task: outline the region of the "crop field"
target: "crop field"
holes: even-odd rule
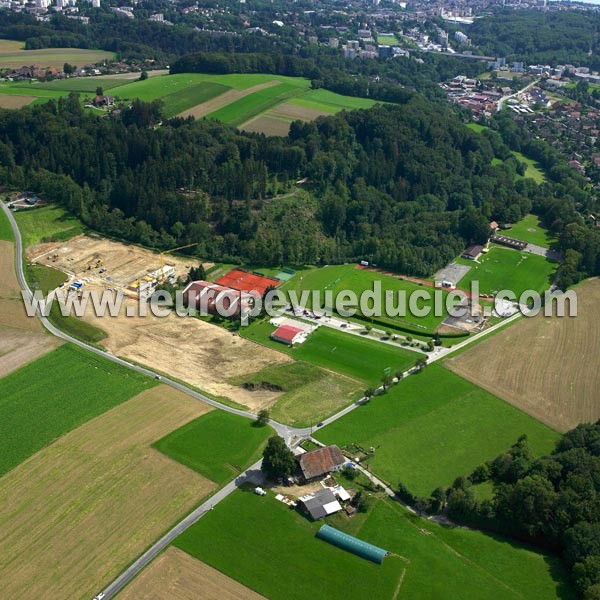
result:
[[[497,291],[506,290],[512,291],[518,299],[525,290],[532,290],[541,293],[549,288],[553,277],[559,264],[541,256],[498,246],[492,245],[489,252],[480,256],[479,263],[461,258],[455,259],[458,263],[470,266],[470,270],[460,281],[457,287],[466,291],[470,290],[471,282],[478,281],[480,293],[490,294]]]
[[[259,459],[269,436],[274,434],[269,426],[260,427],[248,419],[219,410],[215,410],[198,418],[155,443],[154,447],[171,458],[185,465],[218,484],[224,483],[234,478]]]
[[[55,204],[42,207],[15,212],[15,217],[22,235],[24,247],[28,249],[31,245],[43,242],[59,241],[63,241],[80,234],[84,230],[84,226],[75,218],[71,216],[63,209]]]
[[[211,567],[201,562],[175,547],[170,547],[158,557],[130,584],[118,596],[119,600],[198,600],[198,591],[201,590],[203,600],[261,600],[263,597]]]
[[[315,534],[322,523],[313,523],[274,499],[272,495],[262,498],[248,491],[238,490],[175,541],[175,546],[273,600],[293,600],[313,597],[331,600],[358,598],[432,600],[442,598],[514,600],[518,598],[535,600],[570,599],[566,575],[557,558],[546,556],[529,548],[475,531],[442,527],[412,515],[392,500],[375,498],[368,514],[359,514],[351,519],[338,515],[328,518],[327,523],[392,552],[380,566],[315,538]]]
[[[360,269],[353,265],[337,265],[304,271],[300,277],[295,277],[281,288],[287,292],[295,290],[300,300],[302,290],[310,290],[307,306],[312,306],[312,290],[319,290],[321,294],[321,307],[324,302],[324,293],[329,290],[333,293],[333,299],[343,290],[349,290],[355,293],[360,299],[361,292],[374,290],[375,282],[380,282],[382,291],[382,311],[384,316],[378,319],[390,325],[406,328],[418,335],[432,335],[434,331],[441,323],[446,314],[435,316],[433,296],[434,288],[424,287],[409,281],[367,269]],[[410,296],[413,292],[424,290],[430,292],[432,300],[419,302],[419,307],[423,306],[431,309],[429,315],[422,317],[417,317],[410,314],[408,301]],[[385,301],[390,293],[393,299],[392,306],[398,305],[398,293],[406,294],[406,316],[385,317]],[[439,290],[442,300],[446,298],[447,292]]]
[[[29,86],[36,90],[47,90],[69,92],[77,92],[95,94],[96,88],[101,87],[105,93],[110,90],[124,85],[129,82],[125,79],[112,79],[108,77],[75,77],[73,78],[56,80],[44,82],[37,82]],[[21,82],[21,86],[26,85]]]
[[[180,519],[216,487],[213,483],[150,448],[154,441],[211,409],[201,402],[164,386],[159,386],[142,393],[72,431],[39,452],[0,479],[0,524],[3,534],[0,543],[0,563],[3,597],[24,600],[51,597],[75,599],[90,598],[134,560],[174,522]],[[113,389],[97,386],[94,391],[106,389],[107,393],[115,393]],[[126,386],[128,382],[120,376],[119,383]]]
[[[356,380],[326,371],[314,365],[301,361],[296,361],[266,368],[256,373],[236,378],[230,381],[232,384],[254,389],[254,393],[260,395],[267,390],[284,392],[270,408],[270,415],[280,422],[300,427],[313,425],[362,396],[362,388]]]
[[[241,332],[244,337],[286,353],[292,357],[357,380],[369,385],[379,385],[385,369],[390,368],[392,375],[398,370],[405,370],[413,365],[422,354],[378,342],[325,327],[318,328],[305,342],[290,349],[285,345],[271,340],[269,336],[276,329],[267,321],[253,323]]]
[[[553,233],[544,228],[541,224],[539,219],[536,215],[530,214],[517,223],[513,224],[509,230],[503,231],[504,234],[510,237],[521,240],[543,247],[548,248],[555,244],[557,240]]]
[[[566,431],[583,422],[595,422],[600,416],[600,378],[597,359],[600,355],[600,338],[597,334],[600,324],[600,279],[596,278],[579,285],[573,290],[577,293],[578,305],[577,317],[546,317],[541,314],[533,318],[524,318],[455,358],[449,359],[446,364],[454,371],[560,431]]]
[[[14,95],[4,95],[0,93],[0,109],[18,109],[28,105],[36,101],[36,96]]]
[[[476,466],[506,450],[523,434],[527,434],[533,451],[538,455],[550,451],[559,436],[556,432],[500,399],[457,376],[440,365],[430,365],[420,374],[410,376],[381,395],[318,432],[315,436],[324,443],[334,443],[342,447],[356,444],[364,448],[375,447],[375,453],[369,461],[371,470],[393,486],[403,481],[414,494],[428,496],[437,486],[449,486],[457,476],[469,474]]]
[[[0,437],[2,444],[0,455],[0,475],[10,470],[61,436],[142,391],[156,384],[151,380],[74,346],[64,345],[16,371],[0,380]]]
[[[60,67],[67,62],[81,67],[94,64],[114,58],[114,53],[98,50],[93,50],[74,48],[49,48],[37,50],[25,50],[22,43],[6,40],[2,40],[0,44],[0,69],[18,68],[22,66],[38,64],[42,67]]]

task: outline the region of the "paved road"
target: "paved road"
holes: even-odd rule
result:
[[[540,79],[536,79],[520,90],[514,93],[504,96],[498,100],[497,107],[497,111],[500,112],[508,99],[515,97],[522,93],[527,91],[530,88],[538,84]]]

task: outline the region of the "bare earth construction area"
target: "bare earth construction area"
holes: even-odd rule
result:
[[[595,278],[576,288],[578,300],[578,316],[571,318],[545,317],[525,318],[464,353],[447,361],[446,365],[458,374],[509,402],[548,425],[560,431],[566,431],[583,422],[592,422],[600,418],[600,374],[598,370],[598,358],[600,354],[600,338],[597,333],[600,326],[600,279]]]
[[[229,577],[175,547],[170,547],[162,554],[119,595],[119,600],[196,600],[200,598],[204,600],[259,600],[263,597]]]
[[[214,488],[213,483],[150,447],[153,442],[209,410],[205,404],[160,385],[141,394],[82,426],[36,454],[3,477],[0,483],[0,569],[2,573],[2,597],[24,600],[46,597],[67,598],[92,598],[100,582],[112,579],[161,534],[166,525],[181,517]]]

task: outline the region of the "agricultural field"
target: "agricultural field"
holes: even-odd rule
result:
[[[274,432],[269,426],[258,426],[248,419],[219,410],[215,410],[198,418],[156,442],[154,448],[199,473],[217,484],[222,484],[234,478],[259,459],[268,439]]]
[[[48,67],[61,67],[67,62],[81,67],[96,64],[108,60],[114,60],[114,53],[98,50],[93,50],[74,48],[48,48],[37,50],[25,50],[22,42],[7,40],[0,40],[0,69],[9,69],[36,64],[43,68]]]
[[[446,315],[435,316],[432,288],[424,287],[410,281],[404,280],[392,275],[368,269],[361,269],[353,265],[337,265],[303,271],[280,288],[286,291],[295,290],[299,300],[304,289],[311,292],[308,298],[307,306],[312,307],[312,290],[317,290],[321,292],[321,306],[324,302],[324,295],[326,291],[332,291],[334,300],[342,290],[351,290],[358,296],[365,291],[373,291],[375,282],[380,282],[382,290],[382,309],[385,309],[385,300],[391,291],[393,299],[392,307],[398,305],[398,293],[406,294],[406,316],[389,317],[385,316],[377,319],[392,327],[396,326],[407,330],[417,335],[432,335]],[[413,292],[424,290],[431,292],[432,301],[419,301],[419,306],[430,307],[430,314],[424,317],[418,317],[411,315],[408,306],[408,299]],[[447,297],[447,292],[440,290],[443,299]],[[383,326],[376,324],[379,329]]]
[[[130,584],[118,596],[119,600],[198,600],[198,590],[202,591],[202,600],[260,600],[264,598],[231,578],[174,547],[170,547],[158,557]]]
[[[63,345],[29,364],[0,379],[0,437],[2,444],[0,455],[0,475],[6,473],[61,436],[156,384],[153,381],[72,345]]]
[[[232,379],[230,383],[241,386],[245,389],[253,389],[256,394],[260,395],[265,391],[282,391],[281,395],[270,408],[271,417],[280,422],[299,427],[307,427],[326,418],[362,396],[363,390],[359,382],[353,379],[339,375],[302,361],[295,361],[280,365],[267,367],[256,373]]]
[[[32,600],[43,597],[90,598],[132,562],[174,522],[180,519],[215,488],[215,484],[150,448],[153,442],[209,410],[203,403],[163,385],[148,390],[77,428],[41,450],[0,479],[0,524],[3,534],[0,543],[0,563],[3,597]],[[99,389],[113,395],[120,393],[112,386],[104,387],[89,376],[72,387],[90,384],[97,396]],[[127,388],[127,380],[119,374],[119,386]],[[57,400],[52,408],[46,407],[47,412],[56,411]]]
[[[468,474],[478,465],[506,450],[523,434],[527,434],[533,451],[537,454],[548,453],[559,436],[556,432],[517,409],[435,363],[419,374],[410,376],[381,395],[318,432],[315,436],[322,442],[346,447],[375,448],[374,456],[368,460],[371,470],[394,487],[401,481],[415,494],[427,497],[437,486],[449,486],[457,476]]]
[[[36,101],[37,98],[34,96],[16,95],[5,95],[0,93],[0,109],[18,109],[28,105]]]
[[[555,244],[557,240],[553,233],[544,228],[539,219],[536,215],[530,214],[517,223],[512,224],[511,228],[501,232],[510,237],[543,247],[548,248]]]
[[[248,491],[238,490],[176,540],[175,546],[270,599],[292,600],[313,597],[345,600],[349,597],[366,598],[421,600],[444,598],[477,599],[483,598],[544,600],[573,598],[567,587],[567,577],[557,558],[547,556],[521,545],[475,531],[443,527],[416,517],[388,498],[373,498],[369,513],[356,515],[351,520],[341,515],[330,517],[328,523],[390,551],[381,566],[365,560],[316,538],[315,533],[323,523],[313,523],[274,499],[272,495],[262,498]]]
[[[559,264],[544,257],[526,252],[521,252],[492,244],[489,253],[481,255],[477,262],[461,258],[456,259],[457,263],[467,265],[471,267],[469,271],[460,281],[457,287],[469,292],[472,281],[478,281],[480,293],[487,294],[503,290],[511,290],[519,298],[524,291],[531,290],[542,293],[550,287],[554,275]]]
[[[600,339],[597,333],[600,323],[600,278],[586,281],[573,289],[577,294],[577,317],[546,317],[541,314],[532,318],[524,318],[474,347],[447,361],[447,366],[463,377],[493,393],[554,428],[564,432],[583,422],[593,422],[600,418],[600,376],[598,370],[598,358],[600,354]]]
[[[303,343],[290,348],[283,344],[271,340],[269,336],[276,329],[266,321],[259,321],[245,328],[241,333],[246,338],[281,351],[298,360],[304,361],[354,379],[371,386],[380,385],[385,369],[390,369],[392,374],[399,370],[405,370],[413,366],[418,358],[423,354],[384,344],[355,335],[341,332],[324,326],[320,327]]]

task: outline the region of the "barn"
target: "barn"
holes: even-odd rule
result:
[[[305,333],[304,330],[290,325],[282,325],[275,331],[271,334],[271,338],[276,341],[290,345],[297,343],[305,337]]]
[[[347,461],[338,446],[332,445],[304,453],[297,457],[300,469],[306,481],[310,481],[341,469]]]

